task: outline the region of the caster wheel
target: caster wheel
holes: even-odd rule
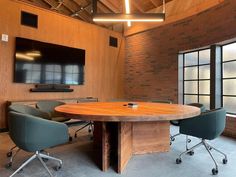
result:
[[[190,143],[191,141],[191,139],[188,139],[187,142]]]
[[[182,162],[181,158],[177,158],[176,160],[176,164],[178,164],[182,163]]]
[[[7,153],[7,157],[12,157],[12,152],[11,151]]]
[[[170,145],[172,145],[172,142],[170,142]]]
[[[54,168],[56,170],[54,171],[59,171],[62,167],[61,163],[60,165],[59,165]]]
[[[8,162],[10,163],[7,163],[5,167],[8,169],[9,168],[12,166],[12,162]]]
[[[70,142],[74,139],[70,136],[69,139]]]
[[[225,157],[223,160],[223,164],[227,164],[228,161]]]
[[[175,141],[175,138],[171,138],[171,141]]]
[[[190,154],[188,155],[192,156],[194,155],[194,151],[190,151],[186,154]]]
[[[93,131],[89,130],[87,131],[90,133]]]
[[[209,146],[209,150],[212,150],[211,146],[210,148]]]
[[[74,137],[77,138],[77,134],[75,134]]]
[[[217,175],[218,173],[218,169],[213,168],[212,171],[213,176],[214,175]]]

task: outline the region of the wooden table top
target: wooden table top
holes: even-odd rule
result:
[[[127,102],[91,102],[89,103],[67,104],[56,107],[55,110],[64,114],[69,117],[83,120],[92,121],[118,122],[153,121],[163,121],[180,119],[184,119],[196,116],[200,114],[200,109],[196,107],[186,105],[170,104],[157,103],[145,102],[135,102],[138,104],[138,108],[131,108],[127,106]]]

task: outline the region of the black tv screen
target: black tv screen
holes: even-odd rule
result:
[[[84,83],[84,77],[85,55],[85,50],[81,49],[74,48],[53,44],[46,43],[38,41],[17,37],[16,40],[15,53],[14,82],[19,83],[44,84],[59,84],[80,85]]]

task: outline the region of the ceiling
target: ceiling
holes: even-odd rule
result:
[[[92,20],[92,0],[20,0],[31,4],[37,6],[45,8],[59,13],[91,23],[95,23]],[[142,13],[147,12],[163,5],[163,0],[130,0],[131,8],[131,12],[134,13]],[[121,13],[123,12],[124,4],[124,0],[98,0],[97,3],[97,11],[103,13]],[[124,25],[120,24],[121,28],[114,28],[114,24],[100,24],[102,23],[98,24],[98,25],[106,27],[110,29],[115,29],[119,31],[123,31],[123,26]],[[173,0],[165,0],[166,4],[167,3]]]

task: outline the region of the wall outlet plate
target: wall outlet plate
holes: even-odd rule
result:
[[[5,42],[8,42],[8,35],[6,34],[2,34],[1,40]]]

